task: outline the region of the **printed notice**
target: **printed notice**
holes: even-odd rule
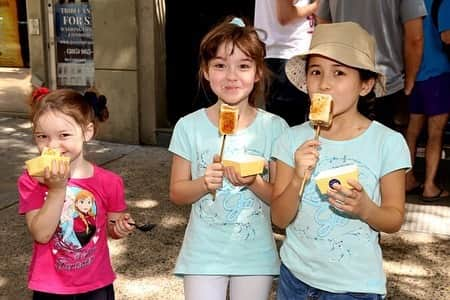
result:
[[[55,4],[55,26],[56,38],[57,60],[57,84],[58,88],[65,87],[81,90],[94,85],[93,41],[91,9],[89,3],[68,3],[66,4]]]

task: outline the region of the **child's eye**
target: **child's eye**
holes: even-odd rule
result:
[[[313,69],[309,71],[309,74],[312,75],[320,75],[320,71],[316,69]]]
[[[241,64],[240,67],[242,69],[250,69],[251,67],[251,65],[249,64]]]
[[[66,138],[71,136],[71,134],[67,133],[64,133],[60,134],[61,139],[62,138]]]
[[[47,136],[43,134],[39,134],[35,135],[35,138],[39,140],[42,140],[47,138]]]
[[[221,63],[217,63],[213,64],[213,67],[217,69],[221,69],[225,68],[225,64]]]
[[[341,76],[346,74],[344,72],[340,70],[336,70],[334,73],[335,76]]]

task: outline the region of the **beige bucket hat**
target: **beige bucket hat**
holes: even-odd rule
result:
[[[313,54],[321,55],[351,67],[368,70],[378,74],[378,77],[375,86],[375,92],[377,96],[381,96],[385,94],[385,78],[384,74],[377,70],[375,64],[375,41],[373,37],[357,23],[349,22],[341,22],[343,23],[322,24],[317,26],[313,34],[309,50],[293,57],[287,62],[285,69],[286,75],[293,85],[303,92],[307,93],[305,66],[307,56]]]

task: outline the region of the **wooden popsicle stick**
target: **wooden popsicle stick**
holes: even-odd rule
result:
[[[306,182],[309,178],[311,176],[312,170],[308,170],[310,171],[305,171],[305,173],[300,187],[299,194],[300,199],[301,199],[304,191],[304,189]],[[321,127],[320,125],[316,125],[315,132],[314,140],[318,141],[320,132]]]
[[[316,142],[319,138],[321,127],[320,125],[316,125],[315,132],[314,140],[316,140]]]
[[[222,137],[221,146],[220,151],[219,158],[218,162],[222,162],[224,149],[226,137],[226,135],[225,133]],[[213,197],[212,200],[215,201],[216,192],[214,191],[212,194]],[[216,162],[215,160],[214,162]]]
[[[223,158],[224,146],[225,146],[226,134],[224,134],[222,138],[220,152],[219,157],[219,161],[221,162]]]

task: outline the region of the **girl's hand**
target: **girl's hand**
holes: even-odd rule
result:
[[[204,177],[204,183],[206,187],[206,188],[209,192],[213,193],[222,186],[222,182],[224,173],[223,167],[219,160],[219,156],[215,155],[212,163],[207,166]]]
[[[45,168],[45,173],[44,177],[37,179],[42,183],[46,185],[50,190],[55,189],[63,189],[66,187],[70,173],[70,163],[66,161],[56,160],[52,160],[50,168],[48,167]]]
[[[134,221],[128,213],[125,213],[118,216],[118,217],[114,219],[115,222],[112,229],[113,230],[114,238],[122,238],[132,233],[135,228],[136,227],[130,224],[136,223]]]
[[[319,158],[319,152],[317,149],[320,145],[319,141],[313,140],[309,140],[302,144],[296,151],[294,155],[295,165],[295,175],[299,178],[303,179],[305,176],[309,177],[312,170],[314,169]]]
[[[257,176],[258,175],[254,175],[242,177],[241,178],[240,174],[235,171],[233,167],[225,167],[224,170],[225,176],[230,182],[231,183],[236,186],[248,186],[252,184],[255,180]]]
[[[346,189],[341,185],[337,183],[333,184],[333,187],[328,189],[327,193],[329,197],[329,201],[331,205],[342,211],[349,213],[358,217],[364,220],[366,215],[369,208],[368,204],[372,202],[369,197],[359,182],[350,178],[347,183],[354,189]]]

